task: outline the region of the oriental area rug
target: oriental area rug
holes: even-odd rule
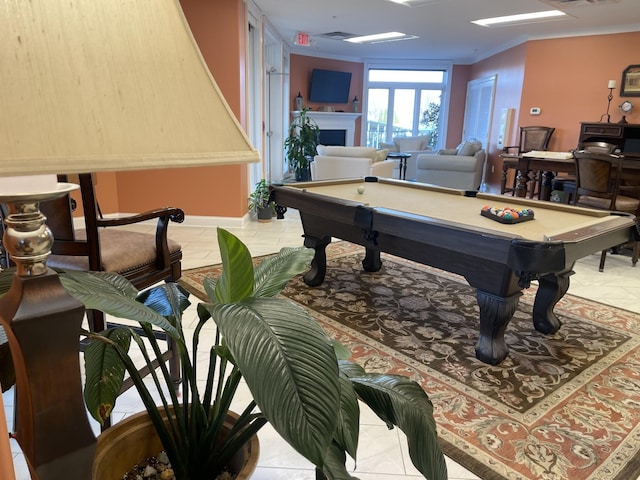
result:
[[[350,348],[355,360],[368,370],[406,375],[420,383],[431,398],[444,454],[485,480],[612,480],[635,480],[640,474],[640,315],[569,295],[554,308],[563,325],[556,334],[546,336],[534,330],[530,316],[536,287],[526,290],[504,336],[511,352],[505,361],[494,367],[476,360],[474,349],[478,334],[478,309],[474,290],[460,277],[383,253],[381,272],[364,273],[360,263],[364,252],[362,248],[342,241],[329,245],[326,280],[320,287],[308,288],[300,278],[293,279],[282,294],[310,310],[328,334]],[[219,265],[184,272],[181,283],[202,299],[202,277],[219,275]]]

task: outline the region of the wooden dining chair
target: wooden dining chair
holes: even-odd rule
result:
[[[180,278],[182,253],[180,244],[168,238],[169,222],[183,222],[185,213],[179,208],[169,207],[117,218],[102,218],[96,198],[92,174],[80,174],[79,179],[84,225],[80,227],[75,226],[73,214],[75,201],[68,195],[53,201],[42,203],[40,207],[54,236],[52,252],[47,261],[49,267],[72,270],[116,272],[124,276],[139,290],[163,281],[174,282]],[[175,387],[179,385],[181,376],[179,357],[172,339],[163,332],[158,331],[155,337],[168,343],[164,353]],[[103,331],[106,326],[103,312],[93,310],[86,313],[91,331]],[[147,221],[155,221],[155,233],[142,233],[126,228]],[[128,378],[121,391],[131,388],[132,383]],[[149,373],[146,368],[139,371],[143,376]],[[59,181],[66,181],[66,176],[60,176]]]
[[[574,151],[576,170],[576,205],[591,208],[636,214],[640,206],[640,186],[627,186],[621,185],[622,169],[624,157],[611,154],[586,151]],[[634,238],[631,241],[633,247],[632,256],[632,265],[635,266],[638,260],[640,250],[638,240]],[[606,258],[607,250],[602,250],[599,268],[599,272],[603,271]]]
[[[569,204],[574,203],[576,191],[576,176],[566,174],[554,177],[552,189],[564,192],[563,197],[564,203]],[[610,154],[614,153],[618,146],[615,144],[604,142],[584,142],[582,150],[588,152]]]
[[[532,151],[543,151],[547,150],[552,135],[555,130],[555,127],[537,126],[525,126],[520,128],[519,144],[514,146],[507,146],[502,149],[506,153],[514,153],[517,155]],[[517,182],[517,174],[518,160],[514,159],[504,158],[502,167],[501,194],[508,193],[515,194]],[[541,183],[541,176],[542,172],[534,172],[533,182],[528,190],[530,199],[535,195]],[[510,170],[514,170],[515,172],[511,187],[505,187]]]

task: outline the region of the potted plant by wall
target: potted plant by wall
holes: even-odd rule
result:
[[[270,222],[272,218],[273,202],[269,201],[270,192],[268,183],[263,179],[256,184],[254,191],[250,194],[249,201],[249,211],[255,211],[259,222]]]
[[[286,150],[286,156],[290,169],[294,172],[297,181],[307,181],[311,179],[310,170],[310,163],[315,155],[319,139],[319,127],[313,119],[308,116],[309,109],[305,108],[295,117],[289,128],[287,138],[285,139],[284,146]]]
[[[359,398],[392,428],[395,424],[406,433],[413,464],[430,480],[445,480],[447,476],[445,462],[438,443],[432,403],[418,384],[402,376],[366,373],[360,366],[343,359],[349,355],[345,348],[330,339],[305,309],[278,294],[292,277],[308,269],[314,251],[302,247],[284,249],[255,266],[246,245],[228,232],[219,228],[218,236],[223,268],[220,278],[207,278],[202,282],[210,300],[197,306],[199,319],[189,346],[182,327],[181,314],[187,304],[186,293],[176,284],[161,285],[139,293],[122,277],[106,273],[68,272],[62,276],[63,285],[88,308],[100,309],[111,315],[137,320],[145,331],[155,325],[174,338],[179,348],[183,370],[182,399],[174,391],[168,370],[152,334],[144,343],[133,330],[121,327],[98,333],[85,332],[91,340],[85,351],[86,381],[85,396],[90,413],[99,420],[107,416],[112,410],[125,370],[131,375],[179,480],[213,479],[216,475],[212,468],[221,468],[224,457],[241,448],[267,421],[291,445],[331,480],[351,479],[345,468],[346,453],[355,459],[359,432]],[[214,441],[242,378],[253,396],[222,443]],[[159,361],[162,376],[152,375],[155,385],[147,386],[138,375],[128,352],[131,338],[140,346],[146,362]],[[206,344],[209,361],[209,369],[196,366],[200,344]],[[216,330],[203,328],[211,320],[215,322]],[[156,390],[160,396],[158,407],[151,392]],[[167,419],[162,410],[174,412]],[[198,380],[198,373],[207,378]]]

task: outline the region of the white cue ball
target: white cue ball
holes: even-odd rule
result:
[[[365,187],[363,186],[358,186],[357,188],[357,192],[360,194],[364,193],[365,189]]]

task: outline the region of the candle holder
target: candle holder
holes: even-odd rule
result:
[[[606,117],[606,123],[611,123],[610,118],[609,109],[610,111],[610,104],[613,98],[613,96],[612,92],[614,88],[610,87],[608,88],[609,92],[607,99],[608,97],[607,112],[600,117],[600,122],[604,123],[602,118]]]

